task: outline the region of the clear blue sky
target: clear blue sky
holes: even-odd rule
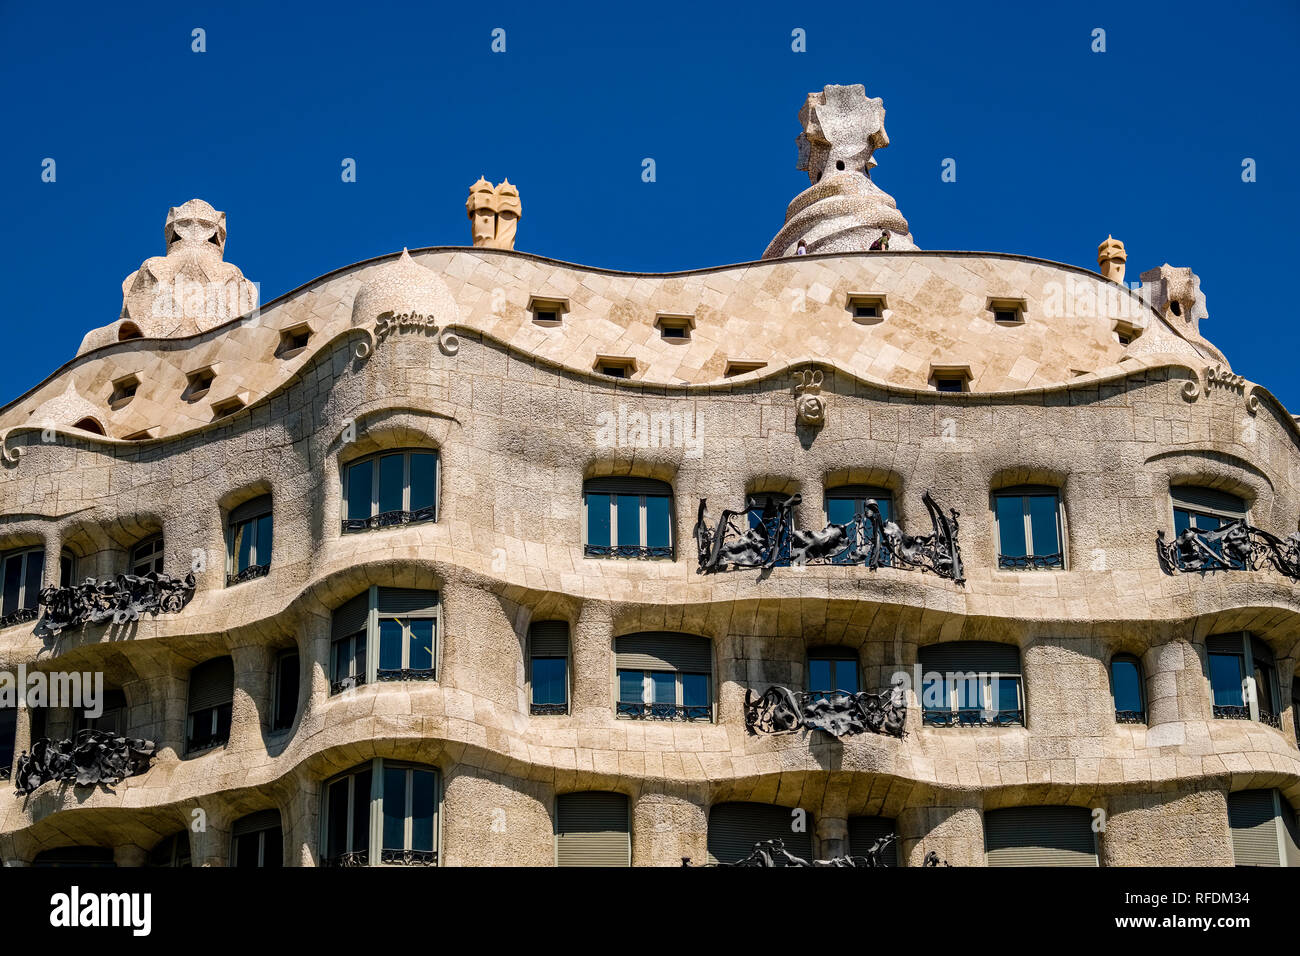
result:
[[[479,175],[516,182],[524,197],[518,249],[582,264],[639,271],[681,270],[758,259],[807,177],[794,169],[798,109],[807,93],[830,83],[862,83],[885,102],[891,146],[877,153],[876,182],[896,198],[921,248],[1019,252],[1094,268],[1097,244],[1110,232],[1127,243],[1129,277],[1167,261],[1199,272],[1211,315],[1202,330],[1226,351],[1237,372],[1267,386],[1300,413],[1293,277],[1297,258],[1300,14],[1296,3],[978,3],[706,4],[392,3],[372,1],[291,6],[266,3],[0,4],[0,129],[0,261],[6,301],[7,375],[0,402],[11,400],[72,356],[85,331],[117,318],[122,278],[161,252],[166,208],[198,195],[228,213],[228,257],[271,299],[333,269],[406,246],[469,245],[466,190]],[[340,181],[344,157],[357,159],[357,183]],[[506,29],[506,53],[491,53],[491,30]],[[206,30],[207,53],[190,52],[194,27]],[[791,52],[791,30],[806,30],[807,53]],[[941,162],[957,160],[957,183],[941,182]],[[1258,182],[1242,183],[1244,157],[1256,159]],[[40,181],[45,157],[57,162],[57,182]],[[656,160],[657,182],[641,182],[645,157]],[[1106,30],[1106,53],[1090,50],[1096,27]]]

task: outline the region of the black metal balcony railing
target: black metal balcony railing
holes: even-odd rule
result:
[[[839,691],[828,694],[816,692],[797,693],[780,686],[771,686],[761,696],[755,697],[748,688],[744,706],[746,730],[751,734],[773,734],[793,732],[799,730],[821,730],[838,738],[868,732],[903,737],[907,709],[906,696],[900,685],[878,694],[863,692],[853,694]]]
[[[360,867],[369,866],[369,850],[364,850],[347,852],[328,857],[323,857],[321,863],[323,867],[338,868]]]
[[[0,618],[0,629],[37,620],[39,613],[37,609],[33,608],[19,608],[13,612]]]
[[[9,760],[0,765],[0,780],[8,780],[11,776],[11,772],[12,756]]]
[[[386,669],[380,668],[377,672],[377,681],[382,682],[411,681],[433,681],[436,675],[433,668],[414,668]]]
[[[1215,704],[1213,707],[1213,715],[1215,718],[1228,719],[1236,719],[1247,720],[1251,719],[1248,705],[1221,705]]]
[[[269,572],[270,564],[265,564],[251,565],[240,571],[233,574],[228,574],[226,581],[227,586],[231,586],[235,585],[266,576]]]
[[[67,627],[108,623],[119,625],[138,620],[141,614],[178,613],[188,604],[195,592],[196,582],[193,572],[182,578],[158,572],[151,572],[145,575],[119,574],[114,579],[100,581],[89,577],[83,584],[64,587],[48,587],[41,590],[39,601],[43,614],[37,631],[54,636]]]
[[[380,850],[380,865],[422,866],[437,866],[438,855],[436,850],[386,849]]]
[[[694,531],[700,574],[748,568],[768,569],[789,565],[862,565],[874,570],[883,566],[932,572],[962,585],[965,576],[957,540],[959,512],[952,510],[945,516],[928,491],[921,496],[931,519],[932,531],[929,535],[908,535],[894,521],[884,521],[876,501],[868,499],[863,514],[844,524],[831,523],[819,532],[794,528],[793,510],[801,501],[801,495],[767,496],[762,504],[739,510],[724,510],[716,524],[711,524],[706,514],[706,499],[701,499]]]
[[[975,708],[953,710],[924,708],[922,714],[923,723],[927,726],[936,727],[963,727],[986,726],[996,727],[1011,726],[1024,726],[1023,710],[1002,709],[994,711]]]
[[[353,533],[417,523],[436,521],[436,506],[429,506],[415,511],[390,511],[363,518],[343,519],[341,523],[343,533]]]
[[[1162,568],[1166,573],[1250,570],[1257,571],[1269,566],[1294,581],[1300,582],[1300,532],[1283,539],[1247,524],[1244,519],[1236,519],[1210,532],[1189,527],[1171,542],[1166,542],[1164,530],[1157,531],[1157,550]]]
[[[106,731],[87,729],[77,733],[74,738],[59,739],[41,738],[32,743],[30,751],[19,756],[14,774],[15,790],[21,795],[30,793],[45,782],[56,780],[78,786],[113,785],[128,777],[147,772],[158,747],[153,741],[129,737]]]
[[[366,683],[365,675],[350,675],[331,681],[329,694],[333,695],[358,688]]]
[[[628,545],[608,546],[587,544],[584,548],[585,557],[608,558],[656,559],[674,559],[674,549],[670,546],[648,546]]]
[[[562,716],[568,714],[568,707],[567,703],[542,703],[534,702],[530,704],[530,712],[532,715],[549,716]]]
[[[1064,560],[1062,552],[1048,555],[1032,555],[1016,556],[999,554],[998,565],[999,569],[1014,570],[1059,570],[1064,568]]]
[[[1281,718],[1279,714],[1275,714],[1261,709],[1259,711],[1259,719],[1262,723],[1279,730],[1281,729]]]
[[[1117,723],[1128,724],[1144,724],[1146,720],[1144,712],[1139,710],[1115,710],[1115,719]]]
[[[225,746],[229,740],[229,733],[203,738],[187,739],[185,757],[196,756]]]
[[[683,705],[664,703],[627,702],[619,701],[616,706],[616,716],[624,718],[639,719],[695,721],[711,719],[712,709],[710,705]]]

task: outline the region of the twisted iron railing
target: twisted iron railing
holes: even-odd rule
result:
[[[838,691],[831,694],[797,693],[781,686],[771,686],[758,698],[747,688],[744,709],[746,730],[752,735],[788,733],[803,730],[821,730],[838,738],[867,732],[903,737],[907,710],[906,696],[900,684],[890,690],[875,694],[864,692],[854,694]]]
[[[79,732],[74,739],[57,740],[42,738],[33,742],[30,753],[24,751],[18,759],[14,775],[16,793],[22,795],[30,793],[45,782],[60,780],[77,786],[110,785],[148,770],[158,746],[152,741],[129,737],[106,731],[87,729]]]
[[[269,572],[270,567],[269,563],[265,564],[251,565],[239,572],[234,574],[228,574],[226,580],[227,586],[231,586],[266,576]]]
[[[404,525],[414,523],[428,522],[436,520],[436,506],[430,506],[412,511],[399,510],[384,512],[368,517],[342,520],[341,527],[343,533],[352,533]]]
[[[659,720],[671,720],[694,721],[711,719],[712,709],[710,705],[682,705],[665,703],[626,702],[620,700],[616,705],[616,716],[625,718]]]
[[[43,634],[56,635],[68,627],[109,623],[120,625],[138,620],[142,614],[179,613],[193,597],[196,585],[193,572],[182,578],[158,572],[151,572],[145,575],[119,574],[114,579],[101,581],[89,577],[83,584],[64,587],[47,586],[40,593],[39,603],[43,613],[37,629]]]
[[[1248,570],[1257,571],[1269,566],[1294,581],[1300,582],[1300,532],[1283,539],[1250,525],[1242,518],[1227,523],[1215,530],[1186,529],[1171,542],[1166,541],[1164,529],[1157,531],[1157,550],[1162,569],[1167,573]]]

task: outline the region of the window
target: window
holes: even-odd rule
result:
[[[118,410],[131,402],[137,392],[141,382],[137,375],[132,374],[112,381],[112,390],[108,403],[111,410]]]
[[[781,514],[780,507],[786,496],[779,493],[752,493],[746,495],[746,506],[749,529],[753,529],[762,524],[766,532],[768,541],[778,545],[777,555],[772,563],[774,567],[791,567],[788,536],[783,543],[780,533]]]
[[[158,842],[149,852],[147,866],[155,868],[188,868],[192,866],[190,845],[187,829],[182,829]]]
[[[437,818],[441,796],[437,769],[378,758],[331,780],[325,787],[323,821],[324,864],[331,866],[372,866],[392,863],[433,866],[438,862],[437,838],[438,832]]]
[[[766,367],[767,362],[742,360],[728,360],[724,370],[724,377],[732,377],[750,372],[759,370]]]
[[[11,776],[15,746],[17,718],[17,707],[0,707],[0,780],[8,780]]]
[[[601,374],[618,378],[631,378],[637,369],[637,364],[634,358],[626,356],[614,356],[598,355],[592,368]]]
[[[826,513],[828,523],[849,525],[858,520],[859,524],[851,539],[851,545],[833,557],[832,564],[851,564],[855,562],[854,554],[862,549],[869,537],[867,514],[867,502],[874,500],[884,524],[893,520],[892,494],[888,489],[866,485],[846,485],[826,489]],[[882,564],[889,565],[893,559],[887,553],[882,556]]]
[[[1062,511],[1057,489],[1035,486],[1023,486],[996,492],[993,497],[999,547],[998,564],[999,569],[1023,570],[1066,569],[1062,530]]]
[[[182,394],[182,398],[187,401],[195,401],[207,395],[216,377],[216,371],[213,367],[209,366],[187,373],[187,385]]]
[[[695,326],[695,316],[690,314],[657,313],[655,323],[656,327],[660,329],[661,337],[669,340],[686,341],[690,340]]]
[[[151,536],[138,543],[131,549],[129,557],[129,573],[136,576],[143,577],[151,573],[161,574],[163,570],[164,548],[164,537],[160,534]]]
[[[808,690],[817,700],[832,696],[837,692],[856,694],[860,692],[858,657],[855,651],[841,647],[812,648],[808,652]]]
[[[584,484],[585,557],[655,558],[674,559],[672,532],[672,490],[667,483],[650,479],[613,477],[589,480]]]
[[[246,407],[246,399],[240,396],[232,396],[221,400],[212,404],[213,416],[213,421],[232,415]]]
[[[1257,789],[1230,793],[1227,798],[1228,814],[1235,866],[1300,866],[1300,851],[1297,847],[1296,814],[1289,802],[1276,789]]]
[[[190,671],[187,728],[187,754],[193,754],[224,745],[229,739],[231,724],[234,672],[232,659],[227,656],[210,660],[196,666]]]
[[[1244,521],[1247,517],[1247,508],[1244,500],[1237,496],[1213,489],[1193,486],[1172,486],[1170,490],[1173,512],[1174,533],[1175,539],[1189,528],[1201,532],[1213,532],[1235,521]],[[1218,556],[1223,557],[1221,541],[1205,542]],[[1239,562],[1233,562],[1232,566],[1239,569],[1245,567]]]
[[[69,587],[75,585],[76,557],[69,549],[65,549],[61,552],[60,559],[60,587]]]
[[[556,865],[560,867],[626,867],[631,865],[631,852],[628,798],[623,794],[607,792],[591,791],[556,795]]]
[[[901,865],[901,844],[895,819],[876,816],[852,816],[848,820],[849,855],[865,857],[878,840],[891,835],[895,837],[891,845],[884,853],[881,860],[886,867],[897,867]]]
[[[231,866],[236,867],[252,867],[279,868],[283,866],[283,834],[279,810],[270,809],[246,816],[236,821],[232,828]]]
[[[101,714],[96,718],[87,717],[84,709],[74,709],[74,732],[85,730],[98,730],[116,734],[124,734],[128,731],[127,718],[127,702],[122,690],[107,690],[103,693],[101,705]]]
[[[545,325],[558,325],[562,320],[562,316],[569,311],[569,304],[567,299],[559,298],[545,298],[532,296],[528,304],[528,310],[532,315],[534,323]]]
[[[291,649],[279,653],[276,657],[274,691],[272,710],[271,728],[272,732],[287,730],[293,726],[298,711],[300,676],[300,658],[297,649]]]
[[[850,294],[847,301],[847,306],[850,313],[855,320],[878,320],[882,318],[887,307],[884,295],[864,294]]]
[[[335,610],[333,615],[331,659],[331,694],[377,681],[434,680],[436,676],[436,643],[440,594],[433,590],[379,587],[372,587]]]
[[[3,597],[0,606],[0,627],[6,627],[16,623],[35,620],[38,615],[39,596],[42,584],[45,559],[44,548],[39,546],[6,552],[3,557]]]
[[[348,464],[344,470],[342,531],[346,533],[426,521],[435,521],[438,482],[439,454],[431,450],[403,450],[378,453]]]
[[[274,355],[281,359],[289,359],[301,353],[306,348],[312,333],[309,323],[299,323],[281,331],[279,344]]]
[[[927,646],[920,649],[919,660],[922,672],[922,717],[924,725],[940,727],[1025,725],[1025,711],[1020,669],[1020,652],[1015,645],[978,641],[959,641]]]
[[[781,839],[787,852],[810,863],[814,857],[811,834],[814,828],[810,813],[805,816],[803,826],[795,830],[796,814],[804,815],[794,808],[761,803],[734,802],[718,804],[710,808],[708,821],[707,842],[708,863],[735,863],[748,857],[755,850],[755,843]],[[784,865],[778,857],[776,865]]]
[[[273,517],[272,496],[262,495],[232,509],[228,519],[227,542],[227,587],[268,574],[271,562],[273,533]]]
[[[1256,720],[1278,729],[1281,725],[1276,669],[1273,654],[1265,643],[1246,632],[1211,636],[1207,641],[1207,662],[1213,699],[1213,715],[1217,718]]]
[[[1116,320],[1115,324],[1114,333],[1118,342],[1122,346],[1127,346],[1142,333],[1142,327],[1123,320]]]
[[[938,392],[964,392],[969,391],[969,386],[972,376],[969,366],[952,366],[930,365],[930,382]]]
[[[568,713],[568,669],[569,625],[563,621],[537,621],[530,626],[529,635],[530,675],[531,695],[530,712],[535,715],[562,715]]]
[[[1146,718],[1141,667],[1137,658],[1126,653],[1113,656],[1110,667],[1110,678],[1116,723],[1145,724]]]
[[[1025,320],[1026,302],[1022,299],[990,299],[987,308],[992,314],[995,323],[1002,325],[1015,325],[1022,324]]]
[[[617,716],[627,718],[673,720],[712,720],[711,676],[712,672],[711,644],[707,638],[666,632],[646,632],[621,636],[614,641],[618,684]]]
[[[119,326],[118,333],[118,341],[125,341],[133,339],[143,338],[142,333],[138,326],[131,322],[124,322]]]
[[[991,867],[1020,866],[1055,867],[1095,867],[1099,865],[1090,809],[1083,807],[1060,806],[1029,806],[985,811],[986,864]]]
[[[36,867],[81,868],[107,868],[116,866],[112,849],[107,847],[89,846],[71,846],[40,851],[31,864]]]
[[[105,435],[105,431],[103,426],[98,420],[93,417],[88,416],[78,420],[72,427],[100,435]]]

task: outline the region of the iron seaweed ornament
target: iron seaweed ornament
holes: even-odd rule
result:
[[[771,686],[758,698],[747,688],[744,708],[746,729],[751,735],[789,733],[801,730],[821,730],[838,738],[868,732],[903,737],[907,710],[906,695],[900,682],[890,690],[876,694],[865,692],[853,694],[838,691],[830,694],[797,693],[780,686]]]
[[[95,625],[109,622],[118,625],[138,620],[141,614],[176,613],[182,610],[193,596],[197,584],[193,572],[182,578],[158,572],[145,575],[118,574],[116,579],[101,581],[89,577],[83,584],[66,587],[46,587],[40,592],[39,604],[45,610],[37,629],[43,634],[56,635],[66,628],[89,624]]]
[[[15,792],[20,795],[28,794],[47,781],[58,780],[71,783],[77,786],[110,785],[148,770],[158,746],[152,741],[128,737],[105,731],[89,729],[78,733],[75,739],[54,740],[43,738],[33,742],[30,754],[25,751],[20,755],[15,768]]]
[[[916,536],[906,534],[894,521],[885,521],[874,498],[866,501],[863,514],[846,523],[828,523],[822,531],[808,531],[794,528],[793,508],[801,502],[801,495],[766,496],[763,502],[740,510],[724,510],[716,524],[711,526],[706,511],[708,499],[701,499],[694,529],[699,561],[698,574],[753,567],[767,569],[780,565],[835,564],[864,565],[874,570],[883,565],[931,572],[963,585],[964,573],[957,537],[959,512],[953,509],[945,516],[928,491],[921,496],[931,519],[932,534]]]
[[[1236,519],[1215,530],[1186,529],[1171,542],[1166,542],[1164,530],[1157,531],[1157,549],[1162,568],[1166,573],[1244,570],[1260,570],[1269,565],[1293,581],[1300,581],[1300,532],[1285,540],[1246,523],[1244,519]]]
[[[897,834],[891,833],[877,839],[864,855],[847,855],[825,860],[805,860],[792,854],[785,848],[783,840],[778,839],[756,842],[752,851],[747,857],[732,863],[716,863],[716,867],[775,868],[779,867],[836,868],[884,868],[890,866],[885,861],[885,854],[898,840]],[[950,865],[940,859],[933,850],[925,855],[922,866],[927,868]],[[685,858],[682,865],[689,865],[689,858]]]

